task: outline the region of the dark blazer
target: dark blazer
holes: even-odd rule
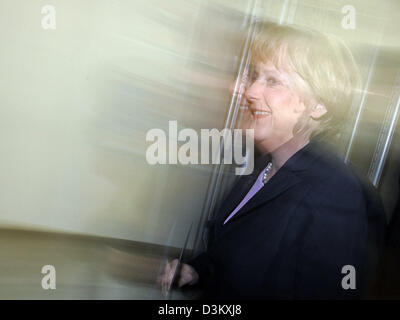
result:
[[[209,245],[207,251],[187,262],[198,271],[205,298],[224,299],[341,299],[365,297],[366,292],[373,292],[377,267],[383,242],[386,223],[381,203],[372,186],[362,180],[355,174],[322,142],[315,139],[290,158],[267,183],[227,224],[223,225],[225,219],[240,202],[251,187],[260,172],[267,164],[268,156],[263,156],[256,160],[254,174],[241,177],[226,199],[213,220]],[[354,266],[356,273],[356,289],[343,289],[342,280],[348,273],[341,273],[344,265]]]

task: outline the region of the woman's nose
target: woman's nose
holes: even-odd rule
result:
[[[246,89],[245,94],[245,98],[250,102],[257,100],[259,95],[259,90],[258,86],[256,82],[252,82]]]

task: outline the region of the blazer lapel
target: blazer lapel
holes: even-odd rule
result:
[[[224,204],[219,211],[216,217],[219,219],[223,218],[231,213],[239,204],[245,196],[258,177],[259,171],[253,171],[253,173],[249,175],[241,177],[238,181],[235,186],[228,195],[224,201]]]
[[[315,159],[320,156],[323,151],[322,145],[321,145],[317,139],[313,140],[306,146],[294,154],[278,171],[257,194],[255,194],[226,224],[226,225],[238,219],[257,207],[270,201],[289,189],[302,181],[300,177],[302,175],[297,175],[296,172],[307,170]],[[223,216],[224,218],[223,222],[236,206],[229,206],[229,210],[225,211]],[[246,193],[244,192],[236,205],[242,200]],[[246,187],[247,192],[251,186],[251,185]],[[255,178],[252,179],[254,184]]]
[[[255,160],[254,167],[254,171],[250,175],[242,176],[237,182],[226,198],[224,199],[223,204],[217,212],[218,212],[215,218],[215,224],[216,228],[215,232],[218,233],[220,228],[227,217],[240,203],[245,196],[248,192],[258,177],[260,173],[265,167],[269,160],[269,155],[262,155]]]
[[[287,190],[302,181],[300,178],[289,170],[279,170],[268,182],[265,186],[246,203],[227,223],[231,222],[238,219],[245,214],[259,206],[260,206],[270,201],[278,196]]]

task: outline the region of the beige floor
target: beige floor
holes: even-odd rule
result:
[[[163,257],[164,248],[157,246],[148,246],[128,241],[28,231],[0,229],[0,299],[163,299],[158,288],[154,283]],[[41,272],[43,265],[54,265],[56,272],[56,289],[43,290],[41,283],[44,276]],[[178,290],[173,290],[172,299],[192,299],[194,293],[184,294]],[[176,256],[176,250],[171,250],[171,254]]]

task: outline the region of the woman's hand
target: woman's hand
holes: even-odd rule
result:
[[[171,287],[171,283],[173,279],[174,274],[178,264],[178,259],[174,259],[172,262],[167,261],[163,273],[158,277],[157,282],[161,287],[164,297],[166,297]],[[199,276],[195,269],[191,266],[185,263],[181,263],[179,272],[177,276],[179,288],[187,284],[192,285],[198,282]]]

